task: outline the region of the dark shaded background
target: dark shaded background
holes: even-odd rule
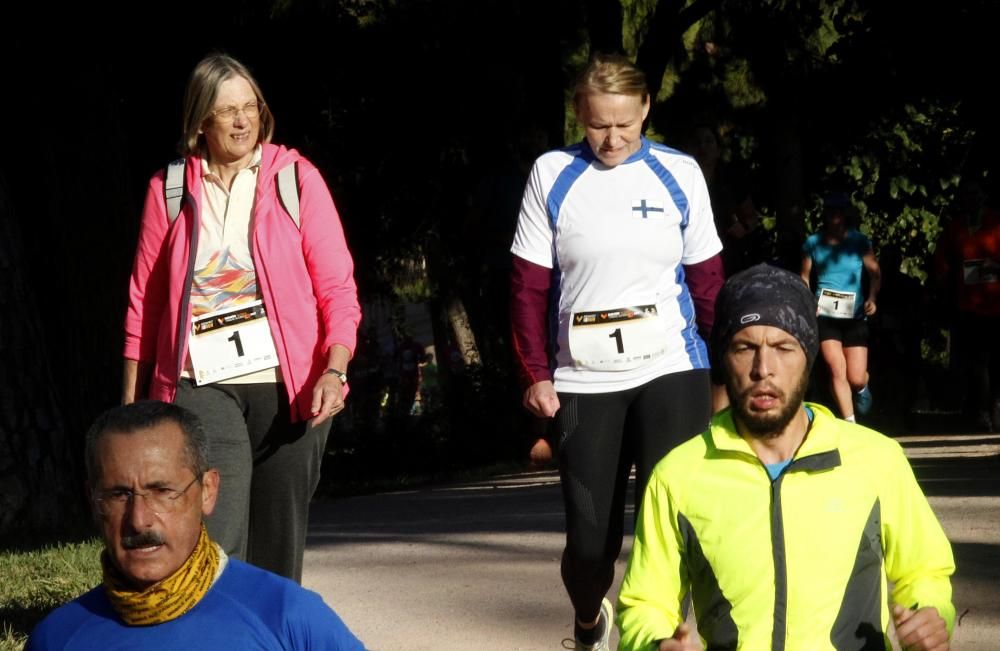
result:
[[[391,380],[371,349],[351,372],[367,379],[355,387],[350,425],[332,440],[326,475],[336,485],[358,486],[522,458],[531,440],[531,424],[521,410],[509,356],[505,305],[508,253],[528,162],[543,149],[565,144],[566,94],[589,49],[620,49],[622,32],[635,32],[639,63],[656,83],[665,68],[675,73],[652,113],[651,132],[680,148],[694,125],[707,122],[723,132],[726,165],[796,249],[821,196],[834,185],[854,192],[863,222],[893,261],[886,284],[919,297],[922,285],[899,270],[909,258],[921,270],[960,175],[988,168],[998,138],[991,94],[997,2],[965,0],[923,12],[904,2],[625,2],[595,0],[256,2],[30,6],[3,24],[5,154],[0,171],[0,532],[61,528],[79,508],[81,435],[97,413],[118,401],[125,294],[146,182],[175,155],[184,85],[192,66],[209,51],[223,50],[250,65],[277,119],[276,142],[299,148],[322,169],[342,215],[363,301],[427,303],[439,352],[454,344],[445,314],[456,299],[465,306],[482,356],[481,366],[439,364],[443,393],[436,409],[419,417],[387,412],[378,404]],[[872,359],[885,359],[884,382],[899,382],[901,370],[925,375],[933,387],[948,386],[947,376],[914,358],[913,345],[939,322],[899,307],[910,327],[890,330]],[[901,424],[910,405],[901,397],[874,418]]]

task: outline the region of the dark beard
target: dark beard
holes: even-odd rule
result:
[[[726,389],[732,409],[733,417],[740,432],[745,432],[757,439],[767,439],[779,437],[801,408],[808,385],[809,374],[808,370],[802,374],[798,383],[788,396],[772,385],[767,386],[783,404],[783,408],[775,415],[762,415],[751,412],[747,406],[747,399],[752,392],[760,387],[752,387],[741,394],[737,393],[731,382],[726,382]]]

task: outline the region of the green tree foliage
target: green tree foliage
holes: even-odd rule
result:
[[[952,206],[963,160],[968,152],[974,133],[959,120],[960,107],[953,103],[946,103],[926,98],[922,107],[905,104],[872,119],[857,137],[838,143],[830,143],[828,150],[829,163],[820,179],[823,186],[850,189],[859,215],[862,229],[880,246],[893,246],[901,252],[901,272],[924,281],[927,277],[926,261],[935,248],[942,221]],[[812,222],[818,227],[818,204]]]
[[[728,164],[750,176],[757,207],[784,220],[786,227],[801,233],[816,226],[821,196],[832,190],[849,191],[862,218],[862,225],[880,245],[891,245],[903,251],[903,272],[918,278],[926,277],[926,261],[954,198],[954,187],[978,151],[988,151],[996,139],[994,121],[985,111],[987,91],[979,64],[988,28],[998,11],[995,4],[981,1],[962,1],[944,11],[921,11],[901,2],[750,0],[723,0],[713,5],[644,0],[625,0],[626,44],[638,51],[638,60],[663,88],[653,114],[653,128],[681,147],[691,126],[702,123],[715,126],[723,135]],[[661,78],[654,75],[661,69],[650,62],[649,52],[669,52]],[[689,29],[678,17],[696,16]]]

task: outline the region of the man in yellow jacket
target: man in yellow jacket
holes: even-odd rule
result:
[[[891,649],[887,633],[892,618],[903,649],[946,650],[954,620],[950,580],[955,567],[950,545],[928,504],[898,443],[876,432],[835,418],[827,408],[802,401],[818,346],[814,298],[798,277],[777,268],[759,265],[732,277],[718,295],[712,343],[713,371],[725,384],[732,407],[715,415],[708,430],[675,449],[655,468],[642,504],[633,550],[619,597],[620,649],[669,651],[700,648],[683,619],[682,602],[690,591],[701,638],[708,649],[778,650]]]

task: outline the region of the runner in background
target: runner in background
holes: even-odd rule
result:
[[[879,265],[869,239],[848,224],[850,201],[845,193],[832,193],[824,200],[823,229],[807,238],[802,250],[801,278],[809,285],[814,271],[816,279],[815,288],[818,304],[818,315],[821,353],[831,372],[832,394],[841,417],[851,422],[855,422],[855,412],[863,416],[871,409],[872,397],[868,384],[868,329],[867,318],[875,314],[881,276]],[[862,272],[867,272],[869,280],[867,298],[862,295]]]
[[[967,409],[978,429],[993,432],[1000,430],[1000,213],[985,190],[981,179],[969,174],[959,188],[957,209],[941,234],[935,256],[935,277],[940,285],[937,289],[947,298],[942,303],[949,306],[948,314],[952,317],[952,351],[966,382]]]

